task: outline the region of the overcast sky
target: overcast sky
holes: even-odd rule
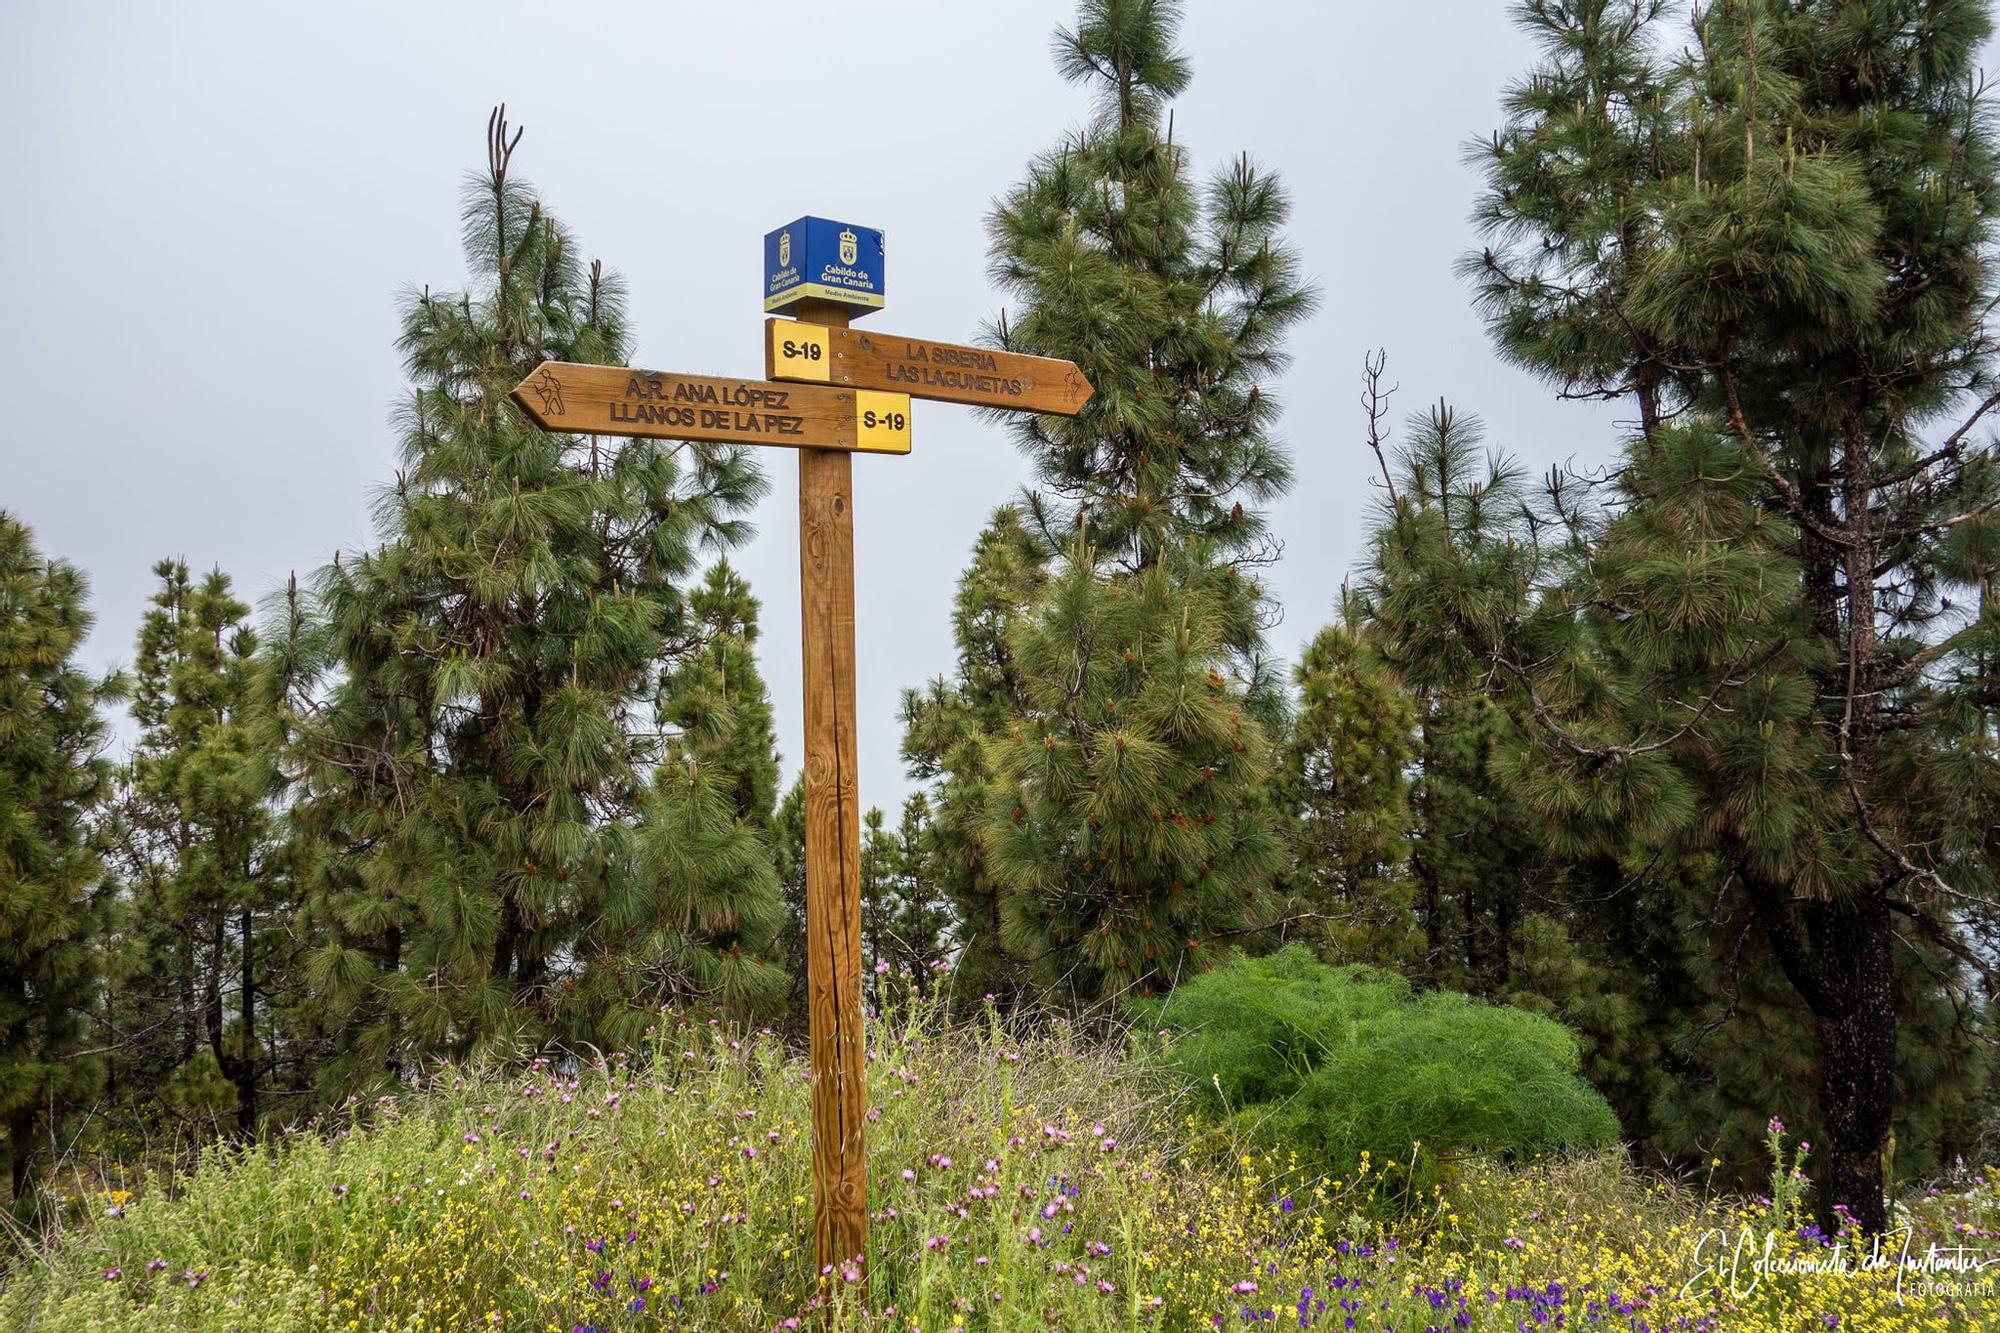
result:
[[[0,424],[0,505],[27,520],[45,550],[86,568],[94,585],[93,665],[126,664],[159,557],[228,570],[253,602],[340,550],[369,544],[368,496],[395,464],[388,414],[404,383],[394,346],[396,293],[407,285],[462,286],[457,197],[463,172],[481,165],[487,110],[501,99],[525,134],[514,162],[583,244],[628,277],[638,365],[749,377],[760,374],[762,233],[807,212],[884,229],[888,303],[871,328],[965,342],[1000,305],[987,277],[983,221],[994,198],[1086,115],[1086,96],[1054,75],[1048,37],[1075,12],[1069,0],[936,3],[365,4],[55,4],[0,0],[0,244],[7,416]],[[1177,136],[1205,172],[1244,150],[1283,174],[1296,204],[1291,233],[1323,295],[1322,311],[1299,330],[1281,394],[1298,483],[1273,516],[1285,552],[1273,578],[1285,612],[1273,642],[1287,658],[1328,618],[1343,577],[1361,553],[1373,471],[1356,404],[1363,353],[1388,348],[1398,416],[1442,394],[1486,418],[1493,438],[1533,464],[1608,454],[1617,431],[1605,410],[1567,403],[1495,359],[1450,265],[1475,240],[1466,220],[1477,187],[1460,145],[1496,125],[1498,91],[1532,56],[1499,0],[1191,0],[1182,42],[1196,76],[1176,108]],[[911,456],[856,458],[860,755],[863,798],[891,809],[909,787],[898,757],[898,693],[953,666],[949,616],[955,583],[983,520],[1030,476],[1004,431],[951,404],[917,403]],[[755,539],[734,556],[763,602],[762,666],[773,694],[788,777],[801,756],[795,457],[773,449]]]

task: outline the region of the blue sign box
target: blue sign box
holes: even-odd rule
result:
[[[866,310],[880,309],[885,303],[883,234],[879,230],[808,216],[765,235],[765,311],[780,311],[805,298],[819,298]]]

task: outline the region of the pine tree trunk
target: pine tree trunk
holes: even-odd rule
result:
[[[1824,1200],[1830,1225],[1834,1209],[1844,1211],[1869,1233],[1882,1231],[1887,1219],[1883,1157],[1895,1113],[1895,1065],[1899,1004],[1893,954],[1894,937],[1886,901],[1878,890],[1840,901],[1811,901],[1799,907],[1807,934],[1801,939],[1788,909],[1789,885],[1752,882],[1752,899],[1779,964],[1814,1017],[1819,1059],[1819,1114],[1825,1132],[1820,1155],[1826,1166]]]
[[[1827,1189],[1830,1205],[1843,1206],[1872,1235],[1887,1223],[1883,1155],[1893,1127],[1898,1006],[1891,923],[1881,883],[1853,900],[1816,905],[1807,916],[1821,975],[1842,1002],[1830,1012],[1817,1010],[1821,1063],[1820,1109],[1827,1128]],[[1882,542],[1875,528],[1875,462],[1863,413],[1857,408],[1845,422],[1841,480],[1844,522],[1845,676],[1835,697],[1846,700],[1838,733],[1842,764],[1862,821],[1869,819],[1861,795],[1872,787],[1876,771],[1883,695],[1878,689],[1878,560]],[[1831,488],[1817,486],[1814,493],[1825,496]]]
[[[225,1052],[223,1026],[225,1009],[221,989],[221,979],[226,949],[226,916],[218,909],[212,920],[210,933],[211,963],[203,985],[203,1021],[209,1047],[221,1069],[228,1070],[229,1062]]]
[[[10,1212],[17,1222],[29,1221],[31,1147],[31,1139],[35,1126],[32,1109],[24,1109],[9,1118],[7,1123],[10,1191],[8,1203]]]
[[[390,1010],[387,1016],[391,1027],[391,1036],[384,1062],[385,1072],[393,1079],[401,1079],[400,1049],[401,1039],[401,1020],[394,1010]],[[393,926],[387,931],[385,972],[392,974],[399,972],[401,967],[402,931],[401,926]]]
[[[181,1026],[180,1065],[184,1066],[192,1060],[199,1041],[195,970],[195,947],[191,931],[184,924],[179,932],[180,958]]]
[[[31,1145],[34,1128],[34,1102],[31,1098],[27,1103],[18,1107],[5,1121],[7,1133],[4,1150],[7,1157],[9,1186],[8,1207],[17,1221],[26,1221],[26,1198],[32,1154]],[[21,1013],[27,1009],[27,987],[25,977],[0,973],[0,1005],[10,1012]],[[25,1054],[28,1060],[34,1059],[32,1043]]]
[[[1843,1208],[1872,1235],[1886,1227],[1886,1186],[1882,1157],[1893,1125],[1898,1006],[1892,954],[1893,936],[1888,910],[1879,896],[1871,895],[1850,904],[1826,904],[1813,914],[1824,920],[1819,929],[1821,967],[1849,993],[1849,1002],[1839,1013],[1815,1015],[1820,1049],[1820,1108],[1826,1131],[1826,1193],[1830,1206]]]
[[[258,1113],[257,1060],[254,1023],[255,999],[252,945],[252,914],[246,909],[239,918],[240,974],[240,1047],[235,1080],[238,1092],[238,1135],[245,1140],[255,1139]]]
[[[1496,939],[1490,959],[1490,971],[1484,998],[1493,999],[1506,992],[1512,981],[1513,946],[1518,910],[1518,896],[1525,886],[1511,886],[1515,889],[1503,895],[1496,909]]]
[[[511,890],[503,886],[501,890],[502,900],[501,920],[496,937],[491,966],[491,975],[496,978],[510,978],[514,968],[516,939],[519,919],[515,897]]]

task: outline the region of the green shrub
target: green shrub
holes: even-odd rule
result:
[[[1257,1138],[1299,1155],[1303,1164],[1351,1180],[1365,1158],[1400,1190],[1434,1184],[1441,1163],[1466,1154],[1526,1155],[1538,1151],[1602,1146],[1616,1139],[1619,1125],[1605,1100],[1577,1076],[1579,1053],[1575,1037],[1557,1021],[1453,992],[1416,993],[1396,974],[1356,967],[1328,968],[1296,944],[1268,957],[1240,960],[1199,977],[1148,1008],[1169,1035],[1164,1054],[1169,1067]]]

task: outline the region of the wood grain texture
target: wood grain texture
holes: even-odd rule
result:
[[[544,429],[561,432],[685,440],[729,444],[907,453],[907,440],[901,448],[873,449],[858,439],[855,391],[845,386],[783,383],[572,363],[543,362],[510,395]]]
[[[825,355],[816,361],[809,354],[813,349],[785,332],[803,322],[767,318],[765,343],[766,375],[768,379],[905,393],[918,398],[1065,416],[1075,416],[1093,394],[1092,386],[1073,362],[838,326],[828,329]],[[795,344],[787,356],[786,342]]]
[[[851,458],[847,452],[809,448],[800,453],[800,542],[804,704],[804,784],[807,950],[815,1250],[822,1267],[865,1255],[867,1232],[867,1166],[865,1143],[865,1054],[861,1002],[861,948],[858,784],[856,771],[855,616]],[[847,310],[827,302],[805,300],[797,307],[803,319],[838,327],[846,325]]]

